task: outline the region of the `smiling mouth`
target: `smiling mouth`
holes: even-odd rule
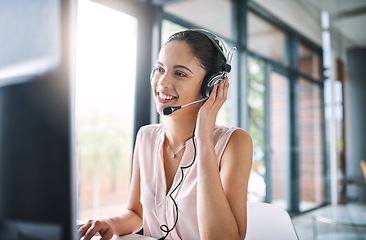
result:
[[[158,98],[159,102],[163,103],[167,103],[172,101],[178,98],[172,95],[166,94],[159,92],[158,93]]]

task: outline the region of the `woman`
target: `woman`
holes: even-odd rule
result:
[[[172,35],[160,51],[151,79],[151,84],[158,112],[162,115],[164,107],[179,106],[200,100],[205,100],[180,109],[165,117],[164,124],[149,125],[141,128],[137,137],[134,155],[132,179],[127,209],[122,215],[102,220],[91,220],[79,229],[79,234],[88,240],[99,231],[103,240],[111,239],[113,235],[123,235],[143,229],[144,235],[165,239],[231,239],[244,239],[246,232],[246,211],[247,189],[252,160],[252,142],[250,136],[239,128],[215,126],[218,111],[227,99],[229,85],[227,76],[213,87],[210,96],[206,99],[200,85],[206,86],[209,77],[213,74],[223,71],[227,65],[226,57],[218,42],[203,32],[196,30],[187,30]]]

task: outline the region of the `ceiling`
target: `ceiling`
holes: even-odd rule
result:
[[[352,46],[366,46],[366,31],[362,29],[366,22],[366,0],[251,0],[264,7],[268,11],[306,36],[307,32],[312,32],[308,38],[321,45],[321,10],[329,11],[332,29],[347,40],[347,47]],[[164,2],[164,10],[169,13],[197,26],[201,26],[222,36],[228,39],[232,38],[231,17],[232,10],[231,0],[158,0]]]
[[[366,46],[366,33],[365,29],[366,19],[366,0],[297,0],[300,4],[302,3],[308,7],[312,11],[319,16],[321,11],[323,10],[327,11],[330,15],[331,23],[333,28],[337,29],[340,33],[351,41],[355,45]]]

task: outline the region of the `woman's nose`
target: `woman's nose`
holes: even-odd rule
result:
[[[171,81],[166,71],[165,73],[161,74],[157,74],[157,82],[160,86],[165,87],[166,87],[170,86],[171,82]]]

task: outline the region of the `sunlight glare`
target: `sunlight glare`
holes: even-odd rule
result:
[[[132,37],[126,33],[136,32],[136,19],[120,12],[103,6],[88,0],[78,0],[78,11],[77,57],[76,77],[77,110],[86,111],[91,111],[91,108],[97,108],[101,111],[115,111],[121,108],[122,103],[124,108],[133,108],[136,52],[136,42],[135,33]],[[122,101],[107,101],[116,97]],[[128,112],[133,112],[133,109],[128,109]],[[104,104],[106,99],[108,104]]]

